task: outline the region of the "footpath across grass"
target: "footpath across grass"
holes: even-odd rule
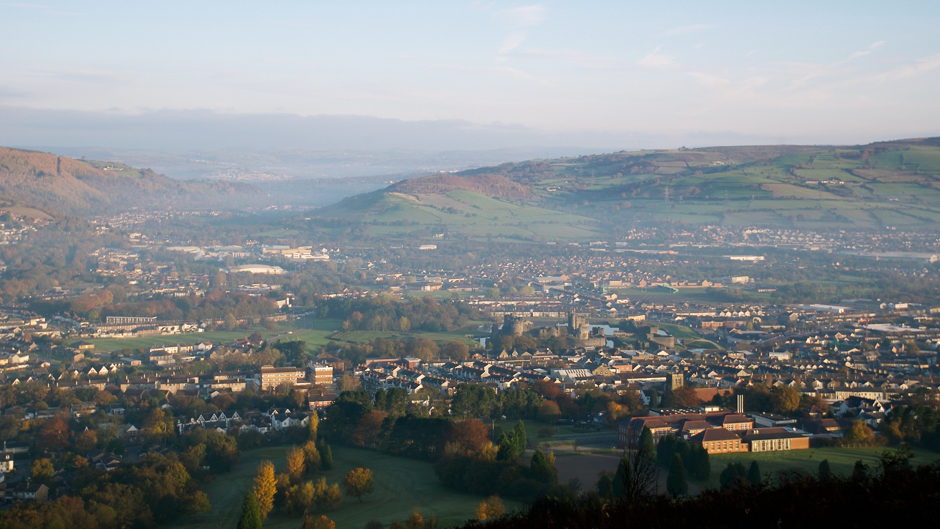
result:
[[[371,468],[375,481],[373,494],[365,496],[361,504],[355,497],[345,497],[337,510],[322,512],[340,528],[361,528],[372,518],[378,519],[387,527],[395,521],[405,521],[416,506],[426,519],[433,514],[441,521],[440,528],[461,525],[474,517],[474,508],[485,498],[478,495],[461,493],[441,486],[430,463],[386,455],[367,450],[333,446],[334,470],[319,473],[310,479],[316,480],[323,475],[329,484],[339,483],[348,471],[357,467]],[[181,518],[170,527],[182,529],[216,529],[220,522],[222,527],[236,527],[244,495],[253,485],[257,465],[263,460],[271,460],[279,472],[283,469],[287,447],[275,447],[249,451],[242,454],[242,461],[230,472],[219,476],[205,488],[214,510],[201,516]],[[271,513],[264,525],[266,529],[296,529],[302,524],[301,517],[275,511]],[[520,503],[503,499],[507,512],[521,508]]]

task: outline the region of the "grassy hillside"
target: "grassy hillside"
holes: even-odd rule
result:
[[[696,225],[755,226],[815,229],[849,229],[934,228],[940,224],[940,138],[877,143],[863,146],[756,146],[628,152],[507,164],[443,176],[438,175],[405,181],[378,192],[351,198],[316,213],[318,217],[370,223],[370,234],[412,236],[417,233],[454,232],[476,237],[489,235],[526,239],[568,240],[589,239],[637,226]]]
[[[251,196],[258,191],[251,185],[226,183],[180,182],[145,169],[138,169],[115,163],[77,160],[45,153],[4,148],[0,147],[0,196],[18,203],[70,214],[95,213],[135,206],[208,205],[224,203],[226,197]]]
[[[380,236],[405,236],[459,233],[475,237],[498,236],[528,240],[573,240],[600,236],[600,231],[594,219],[564,211],[552,210],[530,204],[490,197],[474,191],[454,190],[438,194],[429,193],[409,194],[386,190],[348,198],[333,206],[316,211],[321,219],[334,218],[359,221],[370,225],[368,234]]]

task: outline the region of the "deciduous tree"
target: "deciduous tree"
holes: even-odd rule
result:
[[[354,496],[361,502],[364,495],[373,493],[373,479],[372,470],[360,467],[349,471],[345,476],[342,483],[347,495]]]
[[[505,511],[503,503],[498,495],[492,495],[476,506],[475,513],[478,520],[485,520],[499,517],[503,515]]]
[[[294,447],[286,453],[286,466],[285,471],[291,483],[295,484],[299,483],[303,476],[306,468],[306,461],[304,450],[296,447]]]
[[[423,529],[425,525],[424,518],[417,507],[415,507],[412,513],[409,517],[405,524],[408,529]]]
[[[267,515],[273,508],[275,495],[277,491],[274,465],[269,461],[262,461],[259,465],[253,490],[258,505],[262,520],[266,519]]]
[[[335,529],[335,523],[324,515],[317,517],[311,516],[305,516],[302,529]]]

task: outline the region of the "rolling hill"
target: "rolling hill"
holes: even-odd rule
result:
[[[13,202],[37,207],[46,210],[76,215],[121,210],[137,206],[155,207],[176,206],[188,207],[217,205],[254,196],[261,192],[252,185],[236,183],[214,182],[181,182],[155,173],[147,169],[138,169],[116,163],[78,160],[47,153],[19,150],[0,147],[0,197]]]
[[[407,236],[425,232],[456,232],[476,237],[488,235],[526,239],[571,240],[594,238],[638,226],[720,225],[797,228],[822,230],[915,228],[934,231],[940,224],[940,138],[883,142],[860,146],[755,146],[627,152],[506,164],[445,175],[434,175],[400,182],[380,191],[351,197],[329,207],[310,213],[320,221],[331,219],[370,224],[370,234]]]

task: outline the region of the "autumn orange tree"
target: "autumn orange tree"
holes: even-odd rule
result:
[[[335,522],[322,515],[318,518],[311,516],[305,517],[302,528],[305,529],[335,529]]]
[[[371,470],[359,467],[349,471],[345,476],[342,483],[347,495],[354,496],[358,498],[361,503],[362,495],[373,493],[373,476]]]
[[[475,512],[476,517],[480,520],[492,519],[503,515],[505,511],[504,506],[499,496],[495,495],[492,495],[482,502],[476,507]]]
[[[291,483],[296,484],[300,482],[304,474],[306,467],[306,459],[304,450],[296,447],[295,447],[287,452],[286,459],[286,467],[285,471]]]
[[[302,448],[305,459],[305,469],[306,473],[311,474],[319,470],[322,464],[321,456],[314,441],[307,441]]]
[[[266,519],[267,515],[273,508],[275,495],[277,491],[274,465],[269,461],[263,461],[259,466],[255,480],[255,484],[253,490],[257,500],[262,519]]]

